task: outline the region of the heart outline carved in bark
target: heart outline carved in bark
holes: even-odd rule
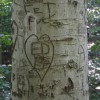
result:
[[[51,41],[49,36],[45,34],[43,35],[39,38],[34,34],[31,35],[25,40],[24,47],[26,57],[31,66],[32,68],[33,66],[33,71],[34,69],[37,73],[41,81],[43,81],[43,80],[45,77],[50,68],[53,61],[54,55],[54,46],[52,42],[53,41]],[[31,50],[31,51],[29,50],[30,48]],[[41,70],[41,74],[40,72]]]

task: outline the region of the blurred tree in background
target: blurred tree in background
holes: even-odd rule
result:
[[[0,45],[5,46],[10,46],[11,44],[11,0],[0,0]]]
[[[11,0],[0,0],[0,64],[11,64],[11,47],[12,43],[11,34]]]
[[[6,54],[8,53],[7,52],[6,48],[9,48],[7,47],[11,48],[12,41],[11,38],[11,0],[0,0],[0,54],[1,52],[0,59],[1,57],[0,61],[2,58],[2,53],[6,52]],[[10,96],[11,82],[11,66],[4,65],[0,65],[0,100],[10,100]],[[7,58],[8,56],[9,55],[5,55]],[[6,60],[5,57],[4,59]]]
[[[88,23],[88,41],[89,49],[88,47],[89,51],[89,80],[90,92],[89,90],[90,96],[90,100],[100,100],[100,0],[89,0],[88,5],[87,13],[88,17],[87,15]]]

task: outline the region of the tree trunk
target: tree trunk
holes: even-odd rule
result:
[[[12,100],[89,100],[88,95],[89,95],[88,90],[88,79],[87,74],[88,76],[87,54],[87,50],[86,17],[86,1],[84,0],[49,0],[13,0],[12,9],[13,12],[12,17],[13,19],[12,24],[13,34],[12,32],[14,46],[13,44],[13,53],[12,58],[13,62],[12,75]]]

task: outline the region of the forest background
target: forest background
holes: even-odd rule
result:
[[[87,31],[88,37],[88,45],[87,43],[88,49],[88,54],[89,62],[88,60],[89,70],[89,86],[90,100],[100,100],[100,0],[90,0],[88,1],[87,14],[87,21],[88,19],[87,27],[88,33]],[[11,36],[13,32],[10,32],[14,30],[11,30],[11,26],[11,12],[13,12],[11,6],[11,0],[0,0],[0,61],[1,59],[0,64],[0,100],[10,100],[11,81],[11,68],[14,66],[11,66],[11,61],[10,63],[9,59],[5,59],[6,61],[8,63],[4,63],[5,61],[2,61],[3,55],[4,57],[4,52],[6,52],[5,54],[9,53],[8,48],[13,48],[12,47],[12,38]],[[10,50],[10,55],[11,53],[11,49]]]

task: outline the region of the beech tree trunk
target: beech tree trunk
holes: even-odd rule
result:
[[[12,34],[14,46],[13,44],[13,52],[12,59],[13,63],[12,72],[12,100],[89,100],[88,85],[88,67],[87,60],[88,62],[87,51],[87,43],[86,16],[86,0],[13,0],[12,7],[12,26],[13,32]]]

